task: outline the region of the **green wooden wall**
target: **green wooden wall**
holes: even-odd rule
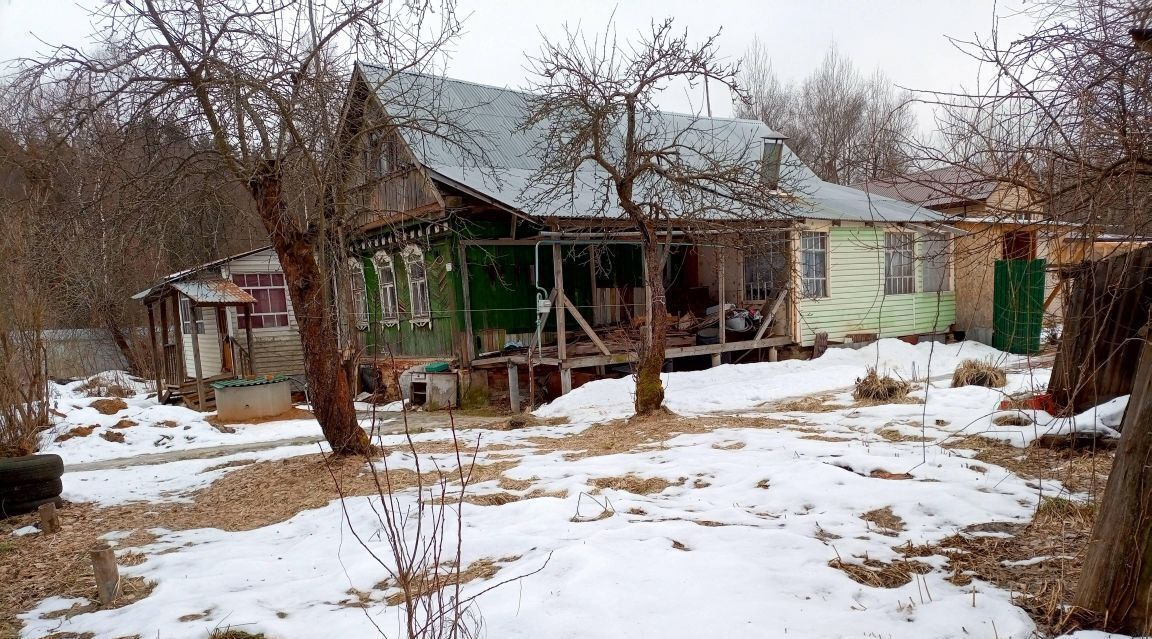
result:
[[[878,333],[881,338],[947,330],[955,320],[955,290],[941,293],[922,292],[923,284],[922,262],[916,261],[916,293],[897,295],[884,295],[884,229],[879,227],[831,227],[829,234],[828,277],[829,296],[823,299],[799,299],[800,337],[803,345],[812,345],[816,332],[827,332],[832,341],[841,341],[848,333]],[[923,249],[917,242],[917,252]]]
[[[379,296],[378,276],[370,255],[362,258],[368,291],[370,328],[365,336],[365,342],[371,351],[382,355],[387,353],[386,344],[394,356],[454,356],[458,350],[457,335],[463,331],[461,291],[454,251],[455,243],[449,238],[441,238],[423,246],[432,322],[426,326],[411,324],[411,296],[408,284],[406,265],[399,249],[390,251],[395,269],[397,298],[401,309],[399,323],[394,326],[385,326],[382,320],[382,308]]]

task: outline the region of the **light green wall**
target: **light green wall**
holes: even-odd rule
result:
[[[829,297],[817,299],[803,299],[798,300],[800,341],[805,345],[812,345],[816,332],[827,332],[831,341],[843,341],[848,333],[878,333],[880,337],[893,337],[947,330],[955,320],[955,284],[952,291],[885,296],[884,291],[884,229],[880,227],[853,227],[841,226],[824,229],[829,231],[828,279]],[[916,260],[916,291],[923,289],[922,261]],[[923,246],[917,242],[918,258]]]

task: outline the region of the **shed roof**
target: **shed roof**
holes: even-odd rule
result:
[[[958,166],[947,166],[936,169],[860,182],[851,187],[872,194],[891,198],[930,208],[945,208],[975,202],[983,202],[989,198],[999,183],[976,169]]]
[[[530,93],[442,77],[411,73],[396,74],[372,65],[360,65],[360,72],[381,103],[396,119],[432,122],[451,121],[456,128],[468,132],[468,144],[475,145],[475,154],[464,153],[460,145],[409,127],[401,132],[420,164],[431,173],[433,178],[474,192],[519,212],[545,217],[592,218],[604,200],[602,169],[589,162],[566,199],[549,202],[543,211],[533,197],[532,178],[541,167],[536,151],[547,127],[543,125],[523,129],[529,107]],[[944,219],[931,210],[822,181],[789,150],[784,150],[781,173],[795,184],[796,200],[785,216],[814,219],[901,222],[936,222]],[[712,153],[723,152],[725,158],[741,158],[744,163],[759,163],[764,139],[784,139],[760,120],[708,117],[667,112],[646,113],[654,128],[698,142]]]
[[[198,279],[178,282],[171,285],[171,287],[190,298],[193,303],[201,305],[223,306],[252,304],[256,302],[255,298],[230,280],[220,279]]]
[[[160,292],[165,286],[191,277],[206,270],[225,265],[232,261],[271,249],[270,245],[250,250],[208,262],[194,267],[173,273],[166,276],[154,285],[133,295],[131,299],[142,300]]]

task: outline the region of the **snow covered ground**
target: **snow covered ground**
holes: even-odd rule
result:
[[[880,374],[889,373],[907,380],[928,378],[951,373],[961,359],[991,360],[1003,365],[1020,363],[1024,358],[1006,354],[976,342],[963,342],[947,345],[929,342],[913,345],[894,339],[884,339],[859,349],[831,349],[818,359],[722,366],[700,371],[663,374],[667,408],[679,414],[696,414],[720,411],[746,410],[784,399],[848,387],[865,374],[866,367],[875,367]],[[586,384],[536,411],[540,417],[564,416],[577,421],[607,420],[631,416],[635,388],[634,379],[627,377],[620,379],[597,380]]]
[[[42,437],[41,452],[58,454],[69,464],[131,457],[143,454],[229,445],[247,444],[318,435],[319,429],[315,418],[305,417],[254,424],[232,424],[220,429],[205,420],[210,415],[179,406],[163,405],[148,397],[146,385],[121,372],[102,374],[93,378],[61,385],[54,384],[51,392],[53,408],[59,414],[52,428]],[[130,390],[133,394],[122,399],[124,408],[111,412],[116,405],[106,403],[113,399],[89,395],[88,386],[99,391],[101,378],[107,383],[114,383]],[[97,407],[110,406],[102,412]]]
[[[505,431],[465,431],[460,438],[502,448],[481,453],[479,463],[508,462],[499,479],[471,485],[470,495],[512,494],[489,505],[461,504],[463,566],[490,560],[499,569],[493,577],[464,584],[463,596],[479,595],[476,605],[488,637],[828,637],[1031,638],[1036,626],[1005,590],[978,581],[963,587],[948,582],[942,555],[923,557],[926,572],[895,588],[872,587],[853,580],[834,563],[884,565],[904,559],[899,547],[935,543],[974,524],[1030,521],[1041,498],[1062,489],[1048,481],[1043,493],[1006,469],[972,461],[970,451],[941,446],[973,433],[991,436],[1022,446],[1049,429],[1104,428],[1114,425],[1123,401],[1063,422],[1030,410],[1028,427],[994,424],[1004,393],[1044,386],[1047,370],[1012,374],[1007,389],[951,388],[939,381],[913,394],[925,403],[856,406],[843,390],[870,366],[922,379],[947,374],[961,358],[1009,358],[977,344],[908,346],[887,341],[860,351],[834,350],[817,361],[746,365],[667,375],[669,408],[682,414],[733,413],[715,429],[682,424],[682,434],[622,446],[594,445],[594,437],[613,432],[593,423],[629,414],[630,380],[592,382],[536,412],[541,416],[568,416],[573,423]],[[85,601],[53,596],[22,616],[25,639],[63,632],[201,639],[214,629],[231,627],[280,639],[394,634],[402,611],[384,601],[396,592],[378,558],[388,557],[374,503],[364,496],[300,512],[284,522],[247,531],[157,529],[154,543],[134,550],[146,558],[122,573],[156,582],[150,595],[125,607],[63,616],[52,613]],[[315,446],[295,446],[206,460],[65,475],[68,498],[108,505],[137,501],[178,501],[240,467],[223,467],[230,460],[274,460],[315,452]],[[168,410],[131,398],[124,416],[95,417],[82,399],[67,414],[82,413],[74,423],[102,423],[130,415],[153,424]],[[796,410],[773,403],[814,393],[833,405]],[[387,458],[393,468],[413,468],[413,456],[395,452]],[[452,467],[451,455],[428,453],[422,463]],[[422,444],[447,441],[442,430],[415,437]],[[83,448],[69,440],[59,446],[81,459]],[[403,444],[400,436],[383,436],[385,447]],[[213,435],[194,425],[197,444]],[[412,492],[400,492],[401,507],[414,503]],[[1105,639],[1101,633],[1077,633],[1075,639]],[[180,415],[181,427],[200,415]],[[909,442],[891,433],[928,439]],[[892,520],[871,516],[886,509]]]

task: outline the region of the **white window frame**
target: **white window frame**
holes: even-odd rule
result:
[[[904,231],[887,231],[884,235],[884,291],[887,296],[912,294],[916,294],[916,271],[915,267],[916,257],[915,251],[916,241],[916,233]]]
[[[192,335],[192,318],[195,318],[195,334],[205,334],[206,328],[203,312],[203,307],[193,305],[191,299],[182,295],[179,299],[179,307],[181,319],[181,326],[182,334],[187,335]]]
[[[285,311],[257,313],[255,304],[249,315],[250,319],[261,318],[262,327],[253,327],[253,331],[262,331],[267,329],[280,330],[291,327],[292,323],[291,303],[286,281],[286,276],[280,272],[240,273],[232,272],[231,277],[232,281],[243,290],[256,297],[254,291],[261,289],[272,291],[282,291],[285,299]],[[271,282],[275,275],[280,277],[281,284],[261,284],[251,285],[247,283],[247,278],[251,276],[258,276],[268,275]],[[238,311],[236,327],[243,331],[244,315],[242,311]],[[263,323],[269,317],[276,318],[277,324],[270,326]],[[245,278],[245,284],[236,283],[237,276]],[[281,326],[278,322],[282,315],[286,323]]]
[[[811,299],[829,298],[828,273],[828,253],[829,233],[825,231],[801,231],[799,240],[800,244],[799,280],[803,297]],[[808,262],[806,254],[819,258],[820,273],[810,275],[807,271]]]
[[[952,248],[951,235],[945,232],[936,231],[923,234],[923,249],[922,284],[923,292],[940,293],[951,292],[953,288]],[[933,271],[942,273],[943,275],[938,282],[934,283]]]
[[[396,288],[396,278],[394,262],[391,256],[386,251],[379,251],[372,257],[377,273],[379,297],[382,315],[382,322],[387,326],[397,326],[399,322],[399,303]],[[386,281],[385,275],[386,273],[390,281]]]
[[[427,267],[423,253],[417,246],[409,245],[401,252],[405,262],[405,268],[409,287],[411,324],[419,326],[427,326],[431,324],[430,298],[427,279]],[[418,266],[421,276],[414,277],[414,268]]]
[[[369,323],[366,282],[363,264],[359,257],[349,257],[347,261],[349,270],[350,288],[352,308],[352,318],[357,329],[362,331],[367,330]]]

